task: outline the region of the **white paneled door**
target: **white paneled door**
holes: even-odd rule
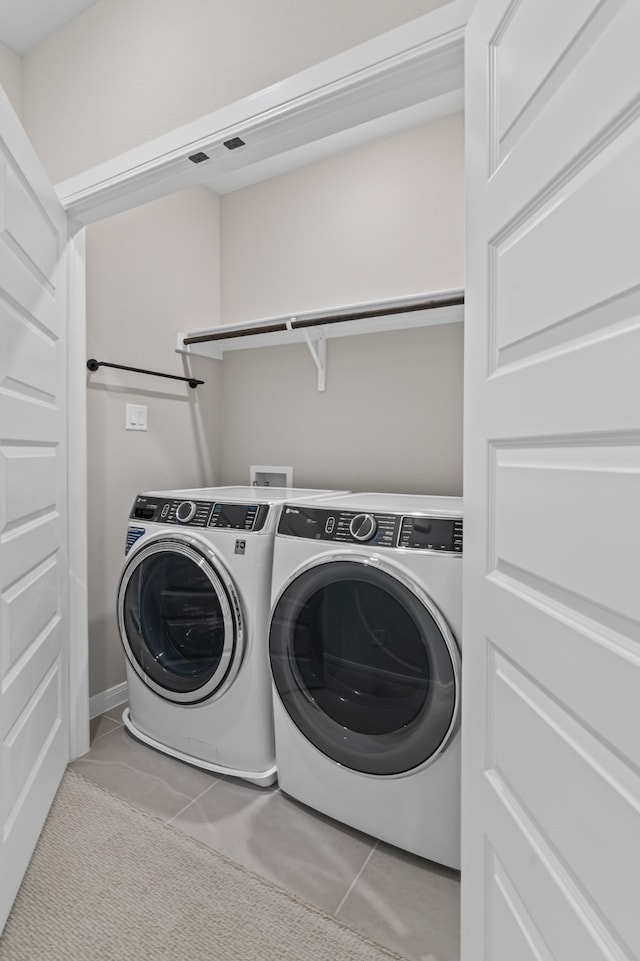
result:
[[[640,55],[640,2],[634,0],[479,0],[468,27],[466,56],[467,198],[465,496],[465,574],[463,718],[463,961],[629,961],[640,958]]]
[[[68,561],[66,401],[67,246],[65,214],[5,96],[0,92],[0,930],[7,917],[69,757],[68,630]]]

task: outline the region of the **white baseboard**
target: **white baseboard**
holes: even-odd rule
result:
[[[127,685],[126,681],[90,697],[89,702],[89,710],[90,718],[92,719],[126,702],[128,698]]]

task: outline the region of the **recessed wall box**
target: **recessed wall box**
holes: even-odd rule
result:
[[[290,466],[273,466],[251,465],[250,470],[250,484],[254,486],[267,487],[293,487],[293,468]]]

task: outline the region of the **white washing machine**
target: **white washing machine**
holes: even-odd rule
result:
[[[285,793],[329,816],[394,845],[449,867],[460,868],[460,719],[462,571],[462,499],[365,493],[335,497],[321,504],[288,502],[282,509],[275,542],[269,646],[274,689],[274,719],[279,785]]]
[[[223,487],[143,493],[136,497],[127,526],[126,559],[117,594],[118,627],[126,655],[129,704],[122,717],[127,728],[137,738],[159,750],[206,769],[268,786],[276,780],[270,673],[268,661],[268,624],[274,535],[281,503],[331,492],[280,488]]]

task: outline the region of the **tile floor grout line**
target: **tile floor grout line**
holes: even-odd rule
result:
[[[94,737],[91,743],[91,746],[98,740],[103,738],[113,733],[120,728],[115,728],[110,731],[103,732],[102,734],[99,734]]]
[[[219,776],[216,780],[201,792],[197,796],[192,799],[181,809],[167,821],[165,823],[168,825],[176,818],[184,812],[189,806],[197,801],[201,798],[210,790],[218,784],[221,779]]]
[[[370,859],[377,848],[379,842],[377,839],[361,868],[349,887],[334,914],[336,917],[341,909],[364,870]]]
[[[112,727],[110,731],[106,731],[102,734],[96,734],[93,740],[95,741],[99,741],[101,737],[107,737],[108,734],[113,734],[114,731],[119,731],[121,727],[124,727],[124,724],[121,724],[117,721],[113,721],[112,716],[108,719],[118,726]]]
[[[91,740],[90,749],[96,741],[109,735],[114,733],[125,725],[114,721],[118,726],[110,730],[97,735]],[[110,721],[114,719],[109,718]]]
[[[112,717],[108,711],[103,713],[102,715],[97,715],[97,717],[106,717],[121,725],[125,725],[122,719],[123,710],[120,710],[120,708],[124,708],[124,704],[122,705],[118,705],[113,709],[113,713],[119,715],[116,717]]]

